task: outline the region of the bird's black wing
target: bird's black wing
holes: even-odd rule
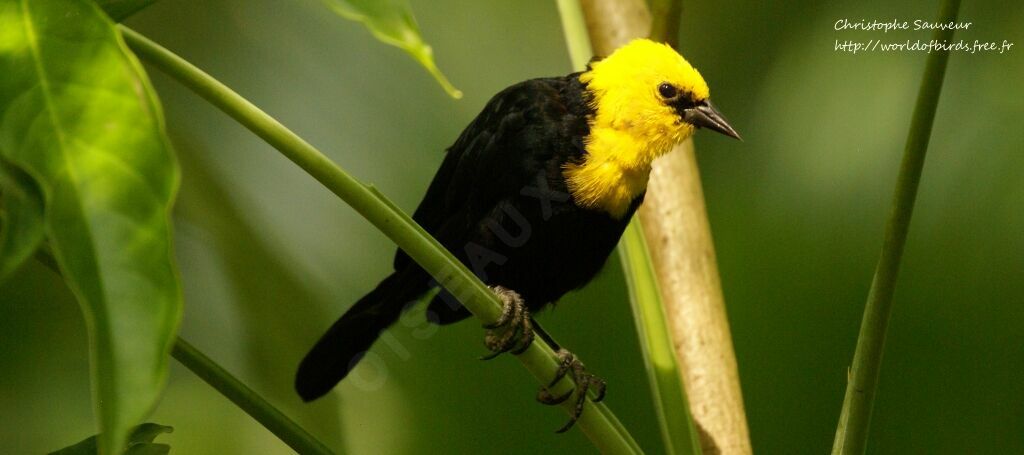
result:
[[[574,155],[583,154],[583,138],[588,134],[588,117],[590,109],[583,85],[578,79],[578,73],[559,78],[533,79],[513,85],[494,96],[449,149],[441,166],[412,218],[449,248],[462,239],[503,199],[517,195],[526,187],[535,183],[537,176],[553,164],[559,165]],[[410,264],[410,258],[399,249],[394,262],[395,269],[399,270]]]

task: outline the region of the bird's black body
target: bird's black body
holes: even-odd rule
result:
[[[586,154],[584,142],[594,114],[586,88],[575,73],[563,77],[530,80],[511,86],[496,95],[450,148],[413,217],[488,285],[499,285],[518,292],[533,312],[559,299],[564,293],[583,286],[599,271],[616,244],[643,196],[637,196],[626,215],[616,219],[602,211],[586,209],[575,204],[562,174],[566,163],[579,163]],[[301,363],[295,386],[305,400],[315,399],[330,390],[351,369],[380,333],[397,319],[405,305],[434,286],[427,274],[399,249],[394,261],[395,272],[359,301],[333,325]],[[470,313],[443,292],[428,306],[428,317],[442,325],[466,318]]]

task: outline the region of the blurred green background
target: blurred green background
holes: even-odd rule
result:
[[[743,143],[703,133],[696,140],[755,452],[770,454],[824,453],[829,450],[925,56],[920,53],[844,53],[833,51],[836,39],[930,39],[929,32],[836,32],[836,19],[933,19],[938,1],[803,2],[685,2],[681,49],[711,84],[714,100],[745,138]],[[482,331],[472,321],[437,331],[413,315],[390,331],[394,338],[374,348],[381,361],[363,366],[328,398],[306,406],[291,391],[291,380],[300,357],[330,323],[388,272],[394,247],[384,236],[268,146],[165,76],[151,70],[184,171],[175,217],[177,255],[187,297],[182,335],[284,409],[340,453],[593,452],[580,431],[555,436],[564,413],[534,403],[535,381],[511,358],[480,363]],[[1024,8],[1020,2],[967,2],[962,5],[961,20],[974,22],[958,39],[1017,43],[1008,54],[953,54],[950,62],[900,280],[869,443],[870,453],[1024,453]],[[315,0],[161,0],[128,23],[195,63],[294,129],[357,177],[376,185],[408,211],[415,207],[448,146],[494,92],[523,79],[571,71],[554,1],[494,2],[412,1],[425,38],[433,45],[439,65],[466,96],[452,101],[407,55],[376,42],[363,27],[336,17]],[[91,409],[86,332],[78,307],[56,276],[32,263],[0,289],[0,453],[44,453],[95,433]],[[548,329],[610,383],[607,402],[649,453],[662,450],[618,261],[613,257],[597,281],[539,317]],[[179,454],[290,453],[281,442],[174,361],[167,390],[151,420],[176,427],[163,438]]]

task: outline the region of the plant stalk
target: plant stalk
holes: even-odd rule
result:
[[[647,250],[662,285],[661,293],[672,334],[694,420],[699,429],[702,449],[709,453],[752,454],[739,379],[739,375],[717,265],[716,257],[692,137],[676,148],[673,152],[654,163],[646,201],[639,214],[647,238],[657,240]],[[650,37],[678,49],[683,0],[651,0],[652,20]]]
[[[119,26],[128,46],[141,58],[172,77],[256,134],[349,205],[391,239],[481,321],[488,325],[499,318],[502,308],[496,296],[459,261],[407,215],[375,189],[356,180],[317,149],[226,86],[175,54],[128,28]],[[633,438],[604,404],[587,401],[577,425],[601,452],[620,454],[641,452]],[[546,386],[558,369],[558,360],[548,344],[538,339],[517,357],[541,384]],[[567,375],[549,390],[557,396],[570,390],[575,385]],[[560,406],[568,413],[573,413],[572,399]]]
[[[678,49],[679,41],[680,27],[682,12],[682,0],[650,0],[650,6],[652,18],[650,36],[654,40],[666,43],[674,48]]]
[[[929,54],[914,110],[905,150],[896,185],[892,208],[886,226],[882,249],[866,304],[833,448],[833,455],[865,453],[872,409],[878,383],[886,333],[891,312],[896,282],[907,236],[949,55],[948,51],[936,51]],[[939,23],[955,22],[961,0],[945,0],[941,9]],[[936,30],[932,38],[941,42],[952,40],[954,29],[945,30]]]
[[[620,242],[619,251],[628,287],[633,311],[662,439],[667,453],[700,454],[700,444],[690,413],[684,389],[674,355],[672,341],[669,335],[656,280],[650,262],[639,219],[634,219],[627,228]],[[558,0],[558,6],[571,62],[575,71],[583,70],[593,54],[591,40],[601,27],[590,26],[589,31],[581,8],[577,0]]]
[[[556,0],[565,39],[568,50],[573,71],[580,71],[585,68],[590,58],[594,55],[588,34],[588,29],[583,12],[579,5],[579,0]]]
[[[725,309],[712,240],[692,140],[688,139],[671,152],[654,162],[645,200],[637,214],[648,243],[644,251],[653,265],[670,331],[680,375],[703,453],[751,454],[751,449],[739,381],[738,371]],[[680,0],[658,0],[662,6],[653,19],[644,0],[581,0],[596,54],[605,55],[634,38],[648,36],[657,41],[671,41],[678,33]]]
[[[636,218],[627,228],[620,242],[619,252],[629,290],[632,308],[662,437],[667,454],[702,454],[700,441],[693,423],[685,390],[676,360],[672,341],[663,307],[655,271],[648,255],[642,226]]]
[[[290,447],[302,454],[329,455],[333,453],[330,449],[251,389],[179,336],[172,347],[171,355],[191,371],[217,390]],[[35,253],[35,259],[58,275],[63,275],[48,243],[43,242]]]
[[[248,414],[282,441],[298,453],[303,454],[328,455],[333,453],[330,449],[247,386],[179,336],[172,349],[171,355],[182,364]]]

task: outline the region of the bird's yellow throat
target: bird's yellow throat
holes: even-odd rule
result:
[[[590,137],[586,144],[587,154],[582,163],[566,165],[564,172],[569,190],[577,204],[584,207],[602,210],[617,219],[625,215],[634,199],[646,190],[653,158],[661,155],[670,150],[675,141],[654,144],[642,137],[637,137],[627,131],[605,128],[592,128]]]

